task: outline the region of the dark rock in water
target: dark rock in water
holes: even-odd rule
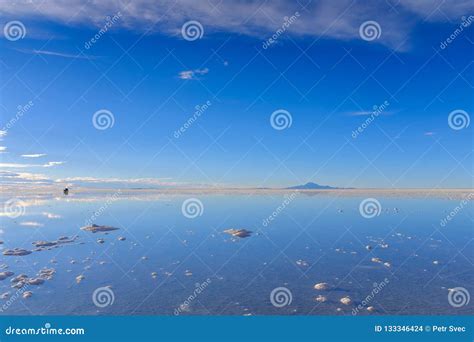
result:
[[[20,289],[26,285],[26,283],[21,281],[20,282],[14,283],[10,286],[13,288]]]
[[[324,283],[318,283],[314,285],[314,289],[319,290],[327,290],[331,287],[330,286],[328,283],[322,282]]]
[[[26,274],[20,274],[10,280],[13,284],[14,283],[21,281],[24,281],[29,278],[28,277]]]
[[[55,270],[54,268],[42,268],[38,273],[38,277],[45,280],[51,280],[56,271]]]
[[[3,271],[5,272],[0,272],[0,280],[3,280],[9,277],[14,275],[14,273],[10,271]]]
[[[51,247],[55,248],[62,244],[65,244],[75,242],[78,236],[74,236],[71,238],[63,236],[58,239],[59,240],[51,241],[36,241],[32,243],[38,249],[34,249],[39,251],[44,250],[45,247]]]
[[[90,226],[86,226],[81,228],[81,230],[88,231],[89,231],[93,233],[102,232],[106,232],[120,229],[111,226],[99,225],[93,224]]]
[[[15,277],[10,280],[12,284],[11,287],[19,289],[26,285],[28,281],[28,276],[25,274],[21,274]]]
[[[351,298],[348,296],[346,296],[342,298],[341,297],[340,302],[345,305],[350,305],[352,302]]]
[[[34,246],[39,247],[44,247],[55,246],[56,244],[56,242],[44,241],[36,241],[32,243]]]
[[[63,193],[64,195],[68,195],[69,193],[69,189],[68,188],[64,188]]]
[[[28,279],[28,282],[26,282],[30,285],[39,285],[43,284],[45,280],[41,278],[31,278],[33,279]]]
[[[327,301],[327,297],[322,295],[319,295],[314,299],[318,302],[322,303]]]
[[[31,278],[29,277],[25,274],[20,274],[10,280],[13,288],[20,289],[27,285],[43,285],[46,280],[50,280],[53,278],[53,274],[57,271],[53,268],[43,268],[43,269],[39,271],[36,278]]]
[[[224,232],[233,236],[234,237],[244,238],[247,237],[251,236],[251,234],[252,232],[245,229],[228,229],[224,231]]]
[[[8,256],[22,256],[27,255],[32,253],[32,251],[20,248],[16,248],[12,249],[7,249],[3,251],[3,255]]]

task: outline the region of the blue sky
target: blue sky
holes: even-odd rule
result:
[[[471,25],[474,6],[468,1],[434,1],[422,4],[418,1],[376,2],[247,2],[226,3],[177,1],[153,4],[148,1],[126,2],[105,1],[98,4],[83,4],[78,1],[51,1],[0,5],[3,28],[13,21],[21,21],[22,39],[9,39],[6,29],[1,40],[1,172],[3,182],[36,184],[51,183],[111,186],[119,183],[134,186],[288,186],[310,181],[344,187],[472,187],[473,146],[472,125],[455,130],[449,125],[448,116],[454,111],[469,119],[473,111],[473,33]],[[202,37],[192,41],[185,39],[180,29],[190,20],[199,22]],[[100,130],[93,125],[93,115],[104,109],[113,117],[113,126]],[[292,125],[281,130],[273,128],[270,118],[276,110],[284,110]],[[360,29],[365,22],[375,22],[376,38],[363,39]],[[264,43],[273,36],[274,42],[264,49]],[[176,132],[187,122],[187,126],[177,137]],[[208,107],[196,114],[196,106]]]

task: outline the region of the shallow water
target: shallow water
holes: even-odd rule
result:
[[[366,197],[342,197],[322,195],[288,194],[246,195],[175,195],[123,197],[72,195],[48,199],[25,199],[26,212],[18,218],[1,217],[1,249],[9,249],[17,247],[33,250],[32,241],[55,240],[62,236],[79,236],[74,243],[22,256],[1,256],[0,264],[6,264],[15,275],[23,273],[33,277],[42,267],[55,268],[55,276],[41,285],[27,287],[34,294],[25,300],[11,285],[10,278],[0,281],[0,293],[10,292],[11,300],[1,299],[2,314],[133,315],[151,314],[155,315],[244,315],[281,314],[285,315],[420,314],[473,314],[473,303],[454,308],[448,301],[448,288],[462,287],[474,294],[473,241],[472,219],[474,215],[472,202],[463,206],[444,227],[439,222],[461,203],[459,199],[377,197],[382,207],[381,215],[366,219],[359,213],[359,204]],[[191,219],[182,214],[182,203],[190,197],[198,197],[202,204],[202,215]],[[106,234],[79,230],[88,222],[121,228]],[[93,295],[95,289],[110,285],[104,308],[94,304]],[[279,287],[286,287],[282,307],[275,306],[270,299],[271,291]],[[234,238],[222,231],[230,228],[244,228],[253,232],[249,238]],[[329,284],[330,290],[318,291],[312,287],[321,281]],[[347,295],[353,300],[349,306],[338,301]],[[372,257],[391,263],[390,267],[371,261]],[[317,295],[327,296],[327,302],[314,301]],[[267,224],[262,222],[273,213],[274,219]],[[353,310],[368,297],[360,311]],[[75,280],[81,273],[85,278],[78,284]],[[374,306],[375,312],[368,313],[366,306]],[[100,238],[106,240],[102,245],[96,241]],[[126,241],[117,241],[119,236],[125,237]],[[34,221],[41,226],[30,226]]]

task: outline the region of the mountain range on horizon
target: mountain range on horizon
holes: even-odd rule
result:
[[[322,185],[312,182],[307,182],[306,184],[298,185],[285,188],[286,189],[300,190],[311,189],[341,189],[339,188],[326,185]]]

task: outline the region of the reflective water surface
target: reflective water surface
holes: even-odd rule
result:
[[[2,270],[15,273],[0,281],[2,314],[133,315],[294,315],[473,314],[473,304],[453,305],[449,289],[462,287],[470,294],[474,293],[472,222],[474,215],[472,202],[460,206],[461,199],[384,197],[376,198],[381,206],[380,214],[368,219],[362,215],[358,206],[366,197],[350,197],[279,193],[273,194],[204,195],[110,196],[73,195],[54,198],[24,198],[24,214],[15,218],[2,214],[0,235],[2,251],[19,247],[33,252],[22,256],[0,255]],[[54,275],[39,285],[28,285],[23,289],[12,288],[12,279],[21,274],[34,279],[43,268],[54,269]],[[79,229],[92,223],[120,228],[114,231],[93,233]],[[35,241],[57,242],[60,237],[74,240],[36,250]],[[199,200],[191,203],[194,207],[183,207],[183,203],[191,197]],[[228,229],[245,229],[251,233],[238,235]],[[313,287],[319,283],[327,283],[318,290]],[[24,291],[31,291],[31,296],[24,298]]]

